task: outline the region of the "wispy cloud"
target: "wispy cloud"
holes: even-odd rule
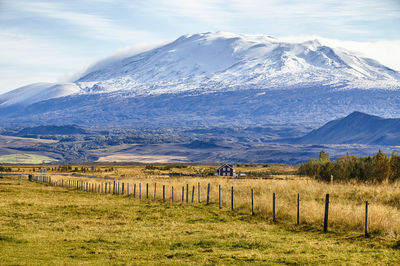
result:
[[[87,64],[94,59],[80,55],[76,55],[67,53],[65,47],[54,46],[50,40],[42,39],[34,36],[26,35],[9,31],[2,31],[0,34],[0,80],[2,80],[0,89],[0,93],[29,83],[40,82],[56,82],[61,75],[66,75],[72,71],[72,69],[78,67],[86,62]]]
[[[173,1],[155,1],[155,8],[164,12],[170,16],[175,16],[184,17],[193,20],[197,20],[208,25],[213,25],[222,28],[230,27],[229,25],[233,17],[234,13],[227,9],[228,5],[227,5],[226,1],[220,0],[205,0],[201,1],[191,0],[177,0]]]
[[[94,14],[79,12],[72,9],[66,5],[58,2],[45,2],[38,1],[34,2],[15,3],[19,5],[18,8],[23,11],[33,13],[37,15],[55,20],[60,20],[64,22],[77,27],[77,32],[88,37],[101,40],[123,41],[125,42],[140,39],[146,40],[152,38],[151,33],[145,31],[128,29],[121,25],[115,23],[116,18],[114,17],[109,18]]]

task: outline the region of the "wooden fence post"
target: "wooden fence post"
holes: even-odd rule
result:
[[[200,182],[198,182],[198,203],[202,202],[201,201],[201,191],[200,188],[201,190],[200,183]]]
[[[156,201],[156,195],[157,187],[155,182],[154,187],[154,201]]]
[[[113,190],[112,194],[115,195],[116,191],[115,192],[116,188],[116,181],[113,181]]]
[[[329,194],[326,194],[325,204],[325,208],[324,223],[324,227],[323,231],[326,232],[328,231],[328,220],[329,204]]]
[[[134,185],[133,192],[133,196],[135,199],[136,195],[136,183]]]
[[[139,183],[139,199],[141,199],[141,183]]]
[[[172,185],[171,192],[171,202],[174,203],[174,188]]]
[[[365,207],[365,237],[369,237],[368,228],[368,208],[369,204],[367,200],[366,202]]]
[[[130,193],[129,188],[129,183],[127,183],[127,195],[129,198],[129,191]]]
[[[165,202],[165,185],[163,185],[163,202]]]
[[[252,215],[254,215],[254,191],[255,190],[251,189],[251,201]]]
[[[190,202],[189,201],[188,196],[189,198],[189,186],[190,185],[186,184],[186,203]]]
[[[234,188],[232,185],[231,190],[231,209],[233,212],[234,208]]]
[[[272,213],[273,217],[273,222],[277,221],[276,220],[276,196],[274,192],[273,195],[273,209]]]
[[[120,182],[118,182],[118,184],[117,195],[121,194],[120,193]]]
[[[210,204],[209,203],[209,199],[210,189],[210,183],[208,183],[207,188],[207,196],[206,205]]]
[[[182,186],[182,202],[184,202],[184,186]]]
[[[194,201],[194,193],[195,187],[193,184],[192,191],[192,196],[191,203],[195,202]]]
[[[301,224],[300,223],[300,195],[298,192],[297,197],[297,225]]]
[[[147,200],[149,195],[148,194],[148,183],[146,183],[146,198]]]
[[[124,195],[125,189],[125,184],[126,183],[122,182],[122,190],[121,194]]]
[[[221,185],[219,185],[219,207],[221,210],[222,206],[222,202],[221,195],[222,197],[221,190]]]

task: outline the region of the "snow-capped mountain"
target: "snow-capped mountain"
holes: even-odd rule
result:
[[[218,32],[182,36],[174,41],[147,51],[93,65],[79,79],[69,84],[34,84],[0,95],[0,125],[39,124],[62,124],[64,120],[69,123],[89,125],[140,126],[172,126],[249,125],[298,123],[319,125],[327,121],[347,115],[354,110],[387,117],[400,117],[400,73],[382,65],[371,59],[358,57],[346,50],[322,45],[316,40],[298,43],[283,42],[268,36],[243,35]]]
[[[342,49],[323,46],[316,40],[300,43],[291,43],[283,42],[268,36],[254,36],[217,32],[182,36],[173,42],[155,49],[125,58],[84,75],[75,82],[86,92],[107,92],[121,90],[143,95],[199,90],[203,92],[250,88],[275,88],[316,85],[326,85],[344,88],[398,88],[400,83],[400,74],[386,67],[371,59],[357,57]]]

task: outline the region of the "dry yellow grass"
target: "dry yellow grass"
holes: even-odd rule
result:
[[[113,166],[114,170],[109,172],[103,172],[112,166],[97,167],[103,170],[94,174],[104,177],[116,177],[116,182],[125,183],[125,194],[128,183],[131,195],[136,183],[136,195],[139,196],[139,184],[141,184],[141,196],[145,198],[146,183],[149,185],[149,198],[154,200],[154,184],[157,183],[157,200],[162,200],[163,186],[165,184],[166,196],[166,201],[171,201],[171,191],[174,186],[174,196],[175,202],[182,202],[182,187],[189,186],[189,204],[192,199],[192,189],[195,188],[194,201],[197,202],[198,182],[201,187],[201,200],[203,204],[206,199],[207,183],[211,184],[210,199],[211,204],[218,204],[218,186],[221,185],[222,191],[222,202],[223,208],[230,208],[231,187],[234,186],[235,204],[235,211],[245,213],[251,213],[251,188],[255,193],[255,214],[268,219],[272,219],[272,193],[276,193],[276,210],[278,222],[295,224],[296,218],[296,208],[297,192],[301,198],[301,225],[309,225],[313,227],[322,227],[324,213],[324,204],[325,194],[330,193],[329,222],[329,229],[338,232],[357,231],[363,233],[365,201],[369,201],[370,205],[369,212],[369,229],[372,234],[378,234],[397,239],[400,235],[400,188],[393,185],[341,184],[330,185],[306,178],[289,175],[278,175],[284,180],[268,179],[240,179],[216,177],[178,177],[170,178],[163,170],[147,170],[142,166]],[[206,169],[210,170],[216,167],[211,165],[198,165],[178,170],[184,173],[202,172]],[[74,177],[70,179],[94,183],[112,182],[111,180],[78,178]],[[295,168],[278,166],[284,172],[290,173]],[[68,179],[67,177],[53,175],[53,180]],[[243,167],[240,171],[249,170]],[[250,171],[256,171],[256,167]]]
[[[202,204],[173,204],[94,193],[88,193],[26,181],[26,177],[13,176],[0,179],[0,191],[2,198],[0,202],[0,265],[202,265],[276,265],[280,264],[305,265],[397,265],[400,260],[399,241],[376,236],[366,239],[358,232],[324,234],[319,230],[309,230],[309,225],[295,226],[288,226],[282,223],[283,218],[275,225],[261,217],[251,217],[246,209],[244,214],[233,213],[227,208],[219,210],[217,205],[206,206]]]

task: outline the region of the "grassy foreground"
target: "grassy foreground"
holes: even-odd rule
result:
[[[164,264],[277,264],[282,263],[341,264],[395,264],[400,262],[400,242],[378,238],[365,239],[359,235],[339,235],[332,233],[323,234],[318,231],[301,229],[282,224],[274,225],[260,218],[232,213],[226,209],[220,210],[215,206],[177,204],[173,205],[108,195],[84,193],[31,182],[24,179],[16,179],[2,178],[0,182],[0,264]]]

